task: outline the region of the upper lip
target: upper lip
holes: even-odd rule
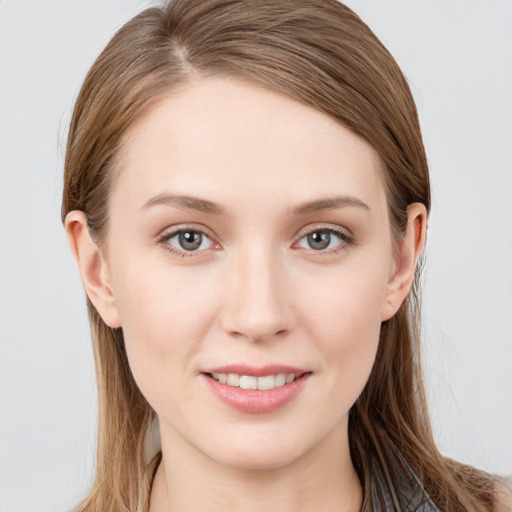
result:
[[[211,373],[234,374],[252,376],[258,377],[263,376],[282,374],[290,374],[301,375],[308,372],[306,369],[289,365],[277,364],[272,364],[261,366],[257,366],[246,364],[231,364],[216,367],[205,370],[203,373]]]

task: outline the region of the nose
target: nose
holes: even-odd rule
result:
[[[290,331],[292,323],[292,311],[289,292],[286,286],[286,277],[283,266],[277,257],[268,248],[257,250],[241,252],[234,260],[227,270],[226,288],[224,295],[225,299],[221,314],[221,321],[222,329],[231,336],[248,339],[254,342],[262,342],[282,338]]]

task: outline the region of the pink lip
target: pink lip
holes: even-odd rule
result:
[[[269,413],[285,405],[295,398],[304,387],[311,373],[299,368],[280,365],[270,365],[263,367],[253,367],[245,365],[230,365],[212,369],[202,375],[210,390],[224,403],[244,413]],[[220,383],[209,376],[208,373],[234,373],[241,375],[263,376],[283,373],[301,375],[291,383],[269,390],[246,390]]]

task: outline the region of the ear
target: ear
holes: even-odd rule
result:
[[[426,237],[427,221],[427,211],[425,206],[421,203],[413,203],[407,207],[408,221],[406,231],[403,237],[400,241],[387,287],[386,296],[381,315],[381,320],[385,321],[389,319],[396,313],[408,294],[414,278],[416,266],[424,246]]]
[[[74,210],[68,213],[65,219],[65,227],[69,243],[77,264],[83,285],[89,298],[105,323],[112,328],[121,327],[120,317],[111,287],[108,266],[98,247],[91,237],[87,223],[87,217],[83,211]]]

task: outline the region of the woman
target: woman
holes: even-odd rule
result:
[[[90,70],[75,106],[66,152],[63,219],[88,297],[99,381],[100,419],[96,482],[78,511],[248,510],[258,507],[282,510],[497,510],[504,505],[497,479],[441,457],[432,439],[418,359],[419,271],[430,203],[428,171],[414,102],[405,80],[393,58],[357,16],[336,1],[177,1],[139,14],[119,31]],[[162,449],[149,461],[149,437],[157,417]]]

